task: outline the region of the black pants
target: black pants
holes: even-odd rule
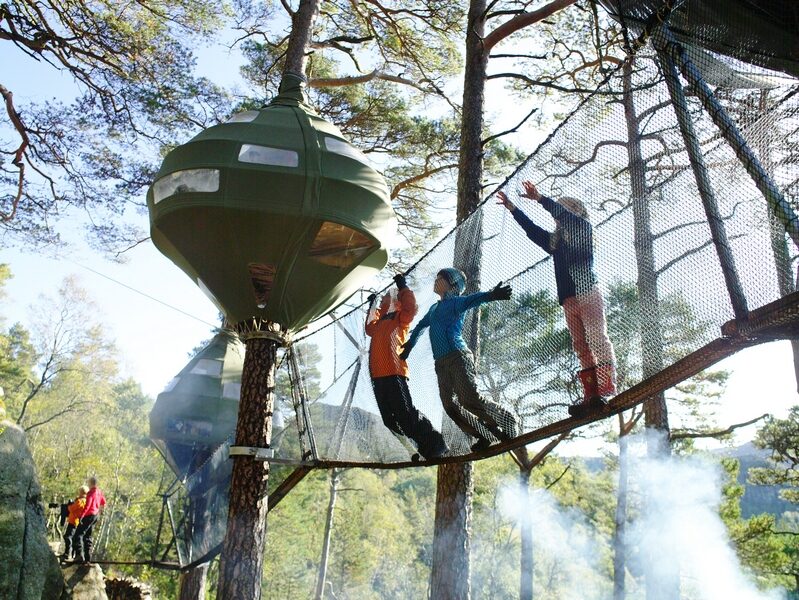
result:
[[[388,429],[399,435],[403,435],[414,441],[421,455],[427,458],[433,454],[445,451],[446,445],[441,433],[435,430],[430,422],[412,403],[411,397],[406,378],[399,376],[388,376],[372,379],[372,385],[383,422]]]
[[[73,540],[76,560],[81,561],[91,561],[91,550],[93,545],[92,534],[94,525],[98,517],[96,514],[87,516],[82,519],[77,527]]]
[[[67,559],[73,558],[75,554],[75,548],[73,545],[73,538],[76,531],[77,526],[69,522],[65,531],[63,538],[65,543],[63,556]]]

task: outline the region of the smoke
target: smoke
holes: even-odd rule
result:
[[[695,600],[777,600],[787,597],[782,590],[760,591],[747,577],[736,555],[724,525],[718,514],[724,473],[718,465],[699,457],[671,457],[654,459],[646,456],[646,439],[640,436],[630,441],[630,521],[623,541],[627,557],[627,598],[644,598],[644,574],[648,576],[650,590],[669,590],[668,579],[679,573],[679,598]],[[599,526],[577,510],[563,507],[549,491],[531,488],[526,507],[516,483],[504,487],[500,494],[499,508],[503,516],[520,525],[525,517],[532,520],[534,550],[535,596],[569,599],[603,600],[612,598],[612,531],[597,531],[607,526],[607,520]],[[663,597],[675,597],[664,592]]]
[[[534,552],[534,597],[549,597],[567,600],[600,600],[611,596],[611,581],[601,573],[601,563],[607,561],[608,551],[605,542],[592,523],[578,510],[561,506],[551,493],[542,489],[530,489],[529,504],[524,509],[518,486],[506,486],[500,491],[499,506],[504,515],[519,523],[528,518],[532,524]]]
[[[641,570],[646,569],[655,579],[668,579],[672,565],[679,565],[681,596],[703,600],[719,600],[733,598],[740,600],[760,600],[784,598],[784,594],[775,590],[767,592],[760,591],[746,576],[731,544],[725,527],[718,514],[724,475],[718,465],[700,457],[682,457],[652,458],[644,456],[634,456],[631,461],[631,484],[635,486],[644,504],[640,516],[632,523],[625,540],[627,547],[638,550],[637,556]],[[631,442],[631,448],[640,449],[646,446],[644,436]]]

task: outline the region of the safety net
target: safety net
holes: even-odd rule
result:
[[[512,287],[511,299],[477,303],[465,313],[464,336],[474,356],[474,379],[483,402],[491,403],[500,431],[455,403],[460,427],[442,405],[440,382],[449,372],[440,359],[438,370],[427,329],[409,355],[405,420],[397,417],[397,402],[378,406],[371,374],[385,366],[370,360],[371,337],[365,332],[371,290],[358,291],[327,325],[297,338],[281,352],[273,428],[273,468],[296,466],[406,466],[470,460],[564,431],[603,415],[571,418],[568,409],[584,396],[583,363],[578,359],[565,315],[572,309],[561,306],[552,255],[528,236],[516,216],[496,201],[501,190],[531,222],[551,233],[556,229],[546,203],[519,196],[527,180],[549,199],[580,199],[592,226],[593,264],[613,355],[593,358],[615,364],[617,392],[609,411],[620,411],[643,401],[747,345],[799,335],[795,270],[799,237],[799,106],[797,10],[793,2],[721,2],[697,0],[673,4],[608,0],[602,2],[624,27],[633,58],[615,70],[477,210],[439,241],[405,275],[418,309],[409,326],[413,329],[440,298],[433,290],[440,269],[454,267],[465,275],[465,295],[493,289],[501,280]],[[202,556],[221,541],[220,513],[226,513],[230,438],[210,452],[174,501],[206,517],[181,530],[185,557]],[[384,300],[388,313],[410,305],[410,297],[391,284],[378,291],[374,310]],[[493,444],[487,451],[473,453],[474,437],[463,430],[476,431]],[[447,445],[444,453],[430,451],[431,436]],[[759,36],[754,44],[747,22]],[[590,326],[588,336],[602,335]],[[558,236],[573,235],[564,227]]]
[[[543,229],[554,231],[555,223],[541,203],[519,196],[524,181],[533,182],[542,194],[554,199],[577,198],[586,206],[593,229],[594,262],[616,360],[618,393],[632,389],[723,338],[722,326],[735,319],[739,326],[766,309],[763,337],[750,328],[748,338],[699,358],[683,368],[682,379],[750,342],[793,335],[791,303],[773,304],[793,294],[797,228],[797,81],[780,68],[794,60],[788,49],[772,61],[761,46],[754,63],[744,63],[751,40],[740,38],[736,51],[724,56],[697,34],[695,46],[679,42],[695,32],[689,27],[695,15],[705,36],[709,14],[704,2],[679,2],[678,37],[657,20],[662,3],[614,3],[617,16],[637,25],[627,30],[632,44],[636,35],[649,35],[627,66],[620,67],[533,153],[501,187],[518,209]],[[433,247],[406,275],[419,307],[412,328],[439,298],[432,289],[439,269],[455,266],[467,276],[466,294],[507,282],[514,289],[510,300],[485,303],[466,313],[464,337],[474,350],[477,385],[482,396],[513,415],[520,434],[544,430],[569,418],[567,408],[584,394],[577,372],[581,369],[558,296],[552,256],[529,239],[515,217],[495,201],[495,192],[468,218]],[[411,462],[419,446],[375,400],[369,361],[371,339],[364,331],[369,307],[363,290],[360,305],[322,329],[296,341],[283,366],[299,375],[303,400],[283,395],[278,406],[288,427],[300,421],[301,443],[281,444],[279,453],[283,459],[320,463],[386,465]],[[452,458],[470,454],[475,438],[464,433],[443,409],[432,349],[426,331],[408,358],[408,384],[413,406],[444,437]],[[719,11],[714,16],[721,48],[740,24],[735,12]],[[686,68],[712,70],[714,86],[701,82],[711,97],[703,98],[698,84],[680,73]],[[497,441],[469,411],[460,413],[486,437]],[[793,6],[784,2],[784,23],[795,17]],[[728,122],[719,121],[717,111],[728,116]],[[676,85],[668,87],[668,68]],[[726,31],[722,26],[725,18],[733,18]],[[799,36],[793,28],[793,49]]]

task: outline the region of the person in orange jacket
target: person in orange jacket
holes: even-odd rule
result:
[[[427,459],[441,457],[449,450],[440,432],[436,431],[429,420],[413,405],[407,382],[409,373],[407,363],[399,356],[402,345],[406,342],[410,325],[418,309],[413,291],[408,287],[404,275],[398,274],[394,278],[398,291],[392,290],[384,295],[379,306],[375,308],[376,294],[370,295],[370,305],[365,326],[366,333],[370,338],[369,365],[372,385],[379,410],[385,426],[394,433],[410,438],[416,445],[420,454]]]
[[[77,495],[74,501],[68,504],[67,510],[68,510],[66,521],[67,527],[63,537],[65,544],[64,551],[60,558],[63,560],[71,560],[75,555],[75,549],[72,542],[76,529],[80,522],[80,517],[86,505],[86,497],[89,490],[88,486],[81,486],[77,491]]]

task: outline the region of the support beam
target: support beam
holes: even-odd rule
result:
[[[658,55],[676,115],[708,223],[713,241],[725,281],[735,317],[744,320],[748,317],[748,309],[745,294],[739,278],[724,224],[707,170],[700,146],[694,129],[685,95],[673,60],[662,48],[658,48]]]
[[[699,71],[689,59],[682,45],[676,40],[666,24],[662,23],[653,36],[653,43],[658,50],[665,52],[674,62],[684,77],[691,85],[708,114],[719,129],[723,137],[730,145],[794,243],[799,249],[799,218],[785,199],[782,193],[762,166],[729,116],[715,97]]]

